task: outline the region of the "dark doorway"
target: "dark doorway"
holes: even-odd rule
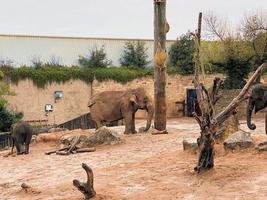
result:
[[[192,117],[192,114],[195,110],[195,102],[197,99],[196,89],[187,89],[186,92],[186,116],[191,117]]]

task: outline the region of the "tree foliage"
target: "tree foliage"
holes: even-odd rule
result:
[[[217,67],[221,69],[227,76],[224,84],[225,88],[230,89],[238,89],[243,87],[246,83],[246,79],[248,75],[252,69],[253,63],[253,52],[249,41],[244,40],[239,33],[230,30],[229,26],[225,26],[222,24],[228,24],[225,22],[223,22],[213,15],[212,14],[205,17],[204,16],[204,20],[208,34],[209,35],[220,40],[221,47],[219,51],[222,57],[216,61],[210,57],[210,62]]]
[[[230,38],[229,38],[224,41],[224,58],[223,62],[219,63],[217,63],[219,67],[222,67],[227,76],[224,83],[224,87],[227,89],[241,89],[246,84],[246,80],[248,76],[252,69],[252,59],[253,57],[251,53],[251,49],[249,48],[248,47],[247,43],[243,41],[234,41]]]
[[[126,42],[124,48],[120,62],[121,66],[132,67],[144,68],[147,64],[149,64],[147,52],[147,48],[145,47],[145,43],[141,41],[133,42],[135,41],[128,41],[130,42]]]
[[[249,41],[251,46],[253,50],[255,63],[257,66],[267,61],[267,11],[263,11],[249,16],[245,16],[243,20],[242,27],[242,32],[245,40]]]
[[[9,111],[7,108],[7,102],[4,97],[4,96],[9,95],[15,95],[15,93],[11,91],[9,85],[8,86],[5,82],[1,81],[0,84],[0,131],[8,131],[11,125],[21,119],[22,119],[23,115],[21,112],[17,112]],[[3,74],[1,70],[0,72],[0,79],[4,78],[3,77]]]
[[[186,34],[177,39],[177,40],[171,47],[169,51],[169,61],[168,65],[174,67],[178,69],[176,70],[182,74],[192,74],[194,70],[194,64],[193,60],[195,48],[194,45],[194,41],[193,37],[189,34]]]
[[[89,67],[93,68],[96,67],[100,68],[104,68],[112,64],[111,63],[111,62],[108,58],[107,60],[107,55],[105,51],[104,46],[103,46],[99,49],[96,47],[90,50],[89,54],[82,56],[80,54],[78,61],[79,64],[84,67]]]
[[[17,112],[9,111],[6,106],[6,103],[1,103],[0,106],[0,131],[4,132],[9,130],[12,124],[15,123],[23,118],[23,113],[21,112]]]

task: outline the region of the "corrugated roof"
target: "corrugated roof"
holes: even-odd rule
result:
[[[124,40],[135,41],[154,41],[153,39],[149,39],[131,38],[103,38],[91,37],[87,37],[65,36],[54,36],[36,35],[26,35],[8,34],[0,34],[0,37],[13,37],[30,38],[42,38],[59,39],[83,39],[100,40],[121,40],[126,41]],[[173,42],[177,40],[175,40],[165,40],[168,42]]]

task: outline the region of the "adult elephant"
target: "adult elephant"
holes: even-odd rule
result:
[[[146,110],[148,114],[147,115],[147,122],[144,131],[147,131],[150,127],[154,112],[154,108],[153,105],[152,100],[143,88],[137,88],[135,89],[131,89],[124,91],[105,91],[100,93],[93,97],[88,105],[90,109],[92,120],[94,120],[96,124],[96,129],[102,126],[102,122],[111,122],[123,119],[125,120],[125,134],[132,134],[136,133],[135,126],[135,114],[138,109]]]
[[[30,124],[27,123],[22,121],[19,121],[11,126],[11,133],[12,145],[11,154],[13,154],[14,145],[15,145],[17,153],[17,155],[22,154],[28,154],[29,152],[29,144],[30,144],[33,133],[33,129]]]
[[[252,123],[251,122],[251,118],[253,110],[255,109],[255,113],[256,113],[261,110],[263,110],[266,106],[267,108],[267,84],[255,84],[257,85],[253,86],[252,91],[250,97],[248,101],[247,108],[247,125],[249,129],[254,130],[256,129],[256,125]],[[266,112],[265,119],[265,132],[267,135],[267,114]]]

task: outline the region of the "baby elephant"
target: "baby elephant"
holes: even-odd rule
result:
[[[29,152],[29,144],[30,144],[33,132],[33,129],[30,124],[29,124],[25,122],[21,121],[16,123],[11,126],[11,131],[12,147],[11,154],[13,154],[14,145],[16,146],[17,154],[17,155],[25,153],[26,154],[30,153]]]

